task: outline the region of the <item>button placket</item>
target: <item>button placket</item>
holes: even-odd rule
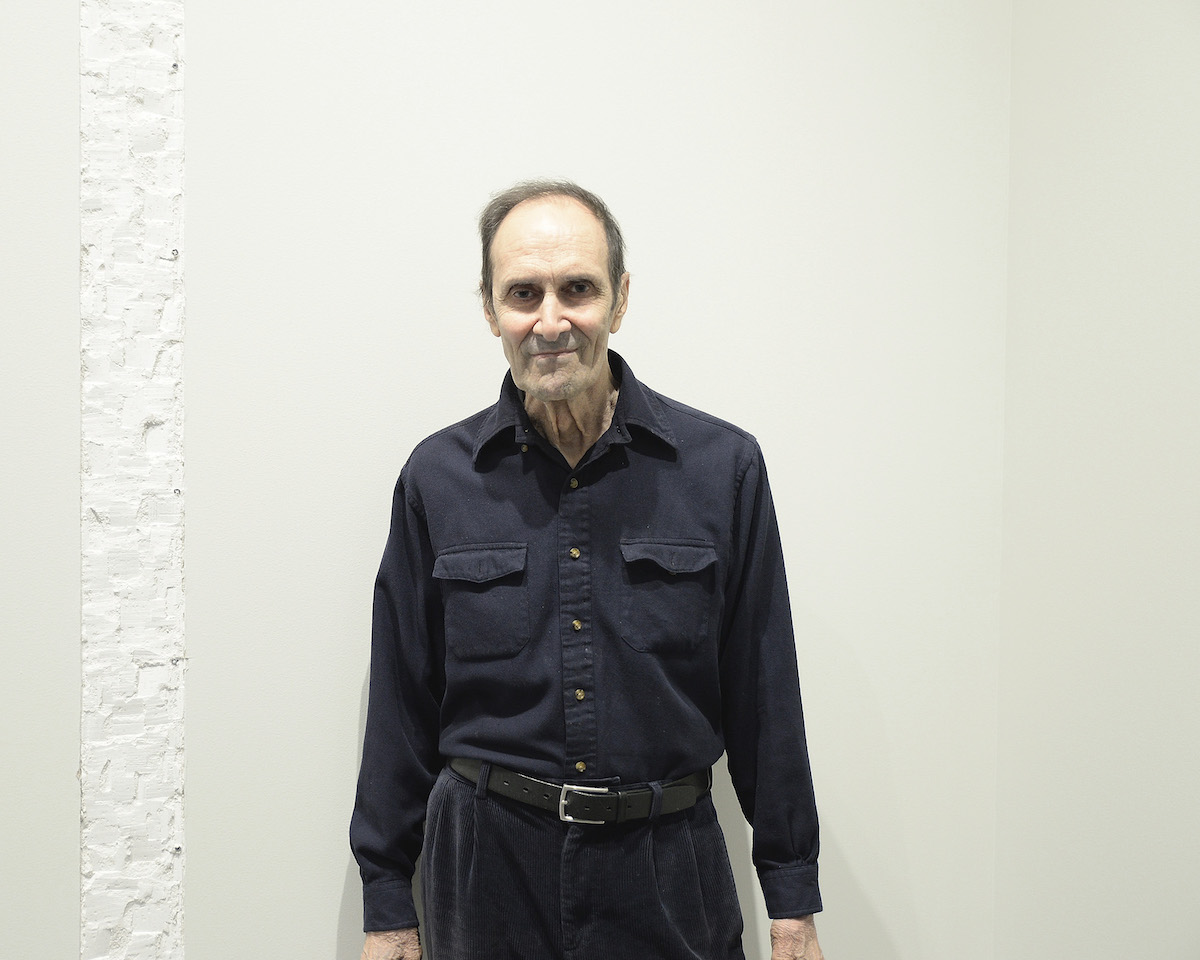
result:
[[[588,628],[591,619],[592,587],[588,549],[590,529],[590,500],[588,488],[580,483],[577,477],[569,477],[558,505],[558,535],[559,541],[558,582],[562,676],[562,691],[565,726],[564,756],[570,770],[581,772],[594,764],[597,748],[597,737],[594,699],[585,692],[594,689],[594,659],[591,632]]]

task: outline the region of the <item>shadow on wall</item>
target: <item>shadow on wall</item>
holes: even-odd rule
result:
[[[868,901],[866,893],[851,873],[843,851],[836,838],[835,817],[822,817],[821,870],[821,890],[829,911],[818,916],[817,925],[823,951],[831,958],[869,958],[873,960],[901,960],[899,949],[890,937],[878,913]],[[747,960],[767,960],[770,956],[770,922],[763,907],[756,873],[751,862],[751,834],[740,809],[725,765],[722,761],[714,769],[714,799],[724,831],[745,921],[743,945]]]
[[[816,918],[822,950],[831,958],[861,957],[876,960],[897,960],[921,956],[920,944],[911,942],[903,955],[887,930],[879,913],[869,901],[866,892],[851,872],[843,850],[837,840],[835,829],[822,824],[821,875],[822,894],[827,911]],[[897,892],[907,899],[911,892]],[[768,951],[760,955],[765,959],[770,956]]]
[[[769,957],[769,923],[759,905],[757,894],[758,880],[751,859],[751,835],[742,813],[723,758],[713,768],[713,799],[724,834],[744,920],[743,949],[748,960]]]
[[[350,857],[347,864],[345,882],[338,922],[336,960],[359,960],[362,952],[364,936],[361,930],[362,924],[362,890],[356,862]]]
[[[337,932],[336,960],[360,960],[364,939],[362,929],[362,889],[357,864],[349,855]],[[420,917],[422,908],[420,894],[420,871],[419,864],[414,880],[414,899]]]
[[[875,960],[918,960],[926,955],[916,920],[918,911],[907,863],[902,862],[901,852],[909,849],[897,812],[911,804],[901,794],[890,766],[889,734],[878,696],[850,638],[802,603],[794,607],[797,637],[804,637],[802,675],[812,675],[812,685],[823,689],[806,701],[806,707],[815,707],[819,755],[814,762],[821,833],[820,884],[825,910],[816,920],[823,952],[833,960],[851,958]],[[877,904],[858,877],[866,876],[873,891],[886,897]]]
[[[357,864],[347,847],[347,867],[337,931],[336,960],[360,960],[364,938],[362,930],[362,889]],[[356,744],[356,755],[355,770],[360,769],[362,758],[362,747],[366,722],[369,692],[369,672],[363,679],[360,697],[360,714]],[[351,811],[346,811],[347,830]]]

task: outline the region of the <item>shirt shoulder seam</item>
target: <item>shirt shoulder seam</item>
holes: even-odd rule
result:
[[[481,410],[459,421],[438,430],[424,438],[415,445],[409,459],[425,446],[456,430],[464,429],[475,424],[481,419],[485,417],[495,409],[495,404]]]
[[[647,389],[649,393],[661,403],[677,413],[730,432],[752,445],[757,446],[757,440],[750,432],[730,422],[666,396],[656,391]]]

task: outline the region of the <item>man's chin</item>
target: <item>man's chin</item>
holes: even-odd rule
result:
[[[564,388],[556,389],[536,387],[534,389],[526,390],[525,394],[527,398],[531,398],[542,403],[549,403],[568,400],[574,395],[575,392]]]
[[[566,375],[530,377],[521,388],[527,397],[546,403],[571,399],[579,392],[579,385],[575,377]]]

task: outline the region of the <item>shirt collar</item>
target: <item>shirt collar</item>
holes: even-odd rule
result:
[[[618,354],[610,350],[608,354],[609,363],[619,387],[619,394],[612,421],[623,441],[629,441],[629,427],[639,428],[657,437],[673,448],[677,447],[676,441],[663,413],[660,398],[637,380],[630,368]],[[505,376],[497,403],[488,410],[481,423],[472,450],[473,461],[477,463],[480,453],[488,444],[510,428],[519,431],[532,429],[520,393],[509,371]]]

